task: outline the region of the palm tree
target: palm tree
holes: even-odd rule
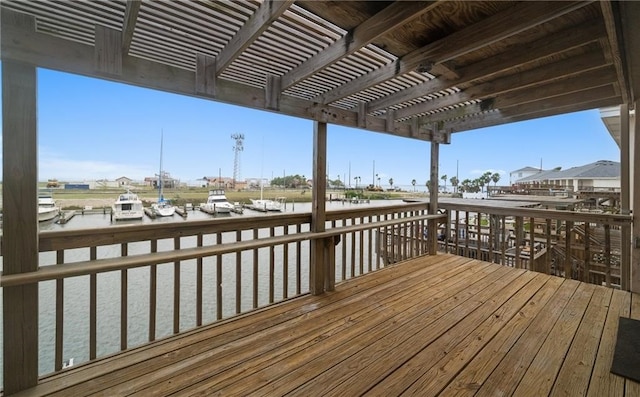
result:
[[[492,177],[491,175],[491,179],[494,183],[494,186],[496,186],[498,181],[500,180],[500,174],[498,173],[493,173]]]
[[[416,180],[414,179],[413,178],[411,182],[414,188],[414,193],[415,191]]]
[[[389,182],[390,188],[392,191],[393,189],[393,178],[390,178],[388,182]]]
[[[451,185],[454,186],[455,192],[456,194],[458,191],[458,187],[459,181],[457,177],[455,176],[453,176],[450,180]]]
[[[440,180],[441,178],[444,182],[444,190],[446,193],[446,189],[447,175],[445,174],[440,177]]]

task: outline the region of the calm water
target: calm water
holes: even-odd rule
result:
[[[73,358],[75,364],[87,361],[89,357],[89,276],[66,279],[64,285],[64,313],[63,360]],[[97,351],[98,357],[118,351],[120,347],[120,271],[98,274],[97,301]],[[128,309],[127,340],[129,348],[146,342],[148,337],[149,309],[149,268],[128,270]],[[55,281],[40,282],[39,297],[39,365],[40,375],[54,371],[55,304]],[[156,338],[173,334],[173,304],[174,270],[173,264],[158,265],[157,314]],[[186,330],[196,326],[196,260],[182,262],[180,269],[180,330]],[[215,258],[205,258],[203,269],[203,323],[212,322],[216,317],[215,286]],[[223,318],[235,314],[235,255],[223,255],[223,274],[222,278],[223,300]],[[109,215],[92,214],[88,215],[77,215],[66,224],[61,225],[51,222],[40,224],[41,230],[101,228],[112,226]],[[253,253],[249,251],[242,254],[241,283],[243,287],[241,297],[242,311],[250,310],[252,305]],[[267,305],[269,288],[268,282],[269,249],[260,249],[259,254],[259,268],[258,277],[259,295],[258,306]],[[186,219],[176,216],[152,220],[148,218],[133,223],[184,222],[214,218],[200,211],[191,211]],[[276,249],[275,284],[275,300],[283,299],[283,281],[282,249]],[[327,201],[327,210],[398,204],[400,200],[374,201],[368,204],[353,204]],[[295,250],[292,244],[289,249],[288,291],[289,297],[295,295]],[[301,276],[301,288],[304,293],[308,288],[308,266],[307,261],[308,243],[304,242],[301,249],[303,253]],[[65,262],[88,260],[88,249],[65,251]],[[286,213],[311,211],[311,203],[287,203]],[[98,248],[98,258],[120,255],[120,245]],[[149,243],[133,243],[129,245],[129,255],[148,252]],[[277,213],[263,213],[246,210],[244,214],[232,214],[224,217],[278,216]],[[40,266],[55,264],[55,253],[49,252],[40,255]],[[173,249],[173,239],[159,240],[158,251]],[[195,246],[196,242],[194,237],[181,240],[181,248]],[[227,235],[222,242],[235,241],[235,236]],[[207,236],[204,245],[213,243],[213,236]],[[2,375],[2,359],[0,355],[0,382]],[[248,231],[244,238],[250,238],[252,232]],[[337,269],[339,278],[341,269]]]

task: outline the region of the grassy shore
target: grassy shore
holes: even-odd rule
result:
[[[52,189],[53,196],[62,208],[67,209],[82,208],[89,205],[95,208],[110,206],[117,197],[124,190],[120,189],[76,190]],[[188,188],[186,189],[165,189],[164,194],[165,199],[171,200],[175,205],[182,206],[187,202],[196,205],[207,201],[209,188]],[[263,193],[263,199],[273,199],[277,197],[285,197],[287,202],[310,202],[312,198],[311,189],[265,189]],[[371,192],[359,190],[350,190],[346,192],[347,196],[351,194],[357,195],[362,198],[374,199],[401,199],[408,196],[415,197],[421,193],[405,192]],[[260,199],[260,190],[243,190],[239,191],[225,190],[226,198],[231,202],[250,203],[250,199]],[[157,201],[157,190],[149,188],[138,188],[133,190],[147,206]],[[334,198],[345,198],[345,190],[331,190],[326,193]]]

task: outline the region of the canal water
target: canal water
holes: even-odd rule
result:
[[[75,365],[89,360],[89,276],[66,279],[64,285],[64,312],[63,361],[73,360]],[[120,312],[121,292],[120,287],[121,273],[117,271],[97,275],[97,356],[101,357],[120,350]],[[139,346],[148,340],[149,314],[149,268],[140,268],[128,270],[127,343],[129,347]],[[55,343],[55,280],[39,283],[39,373],[43,375],[54,371]],[[173,334],[174,267],[172,263],[157,265],[157,314],[156,339]],[[180,330],[184,331],[196,326],[196,260],[182,262],[180,266]],[[203,258],[203,324],[214,322],[216,317],[215,258]],[[223,260],[222,288],[223,292],[223,318],[235,315],[235,255],[224,255]],[[106,228],[112,225],[109,214],[76,215],[65,226],[50,222],[39,225],[41,230],[62,230],[96,228]],[[242,286],[241,301],[242,312],[252,309],[253,253],[249,251],[242,254],[241,282]],[[269,284],[269,249],[260,249],[259,254],[258,291],[258,307],[268,304]],[[146,218],[136,223],[185,222],[214,218],[210,215],[199,211],[190,211],[186,219],[179,216],[153,219]],[[339,202],[326,202],[327,210],[383,206],[401,203],[401,200],[379,200],[364,204],[355,204]],[[282,257],[280,252],[276,257],[274,299],[281,300],[284,294]],[[295,295],[296,251],[290,247],[288,272],[289,285],[287,289],[289,297]],[[308,291],[308,242],[302,242],[301,290]],[[65,251],[65,263],[88,260],[88,249]],[[285,213],[311,211],[311,203],[287,203]],[[117,245],[98,249],[98,257],[118,256],[120,247]],[[133,243],[128,246],[130,255],[149,251],[149,243]],[[278,213],[261,213],[245,209],[244,214],[230,214],[229,217],[278,216]],[[40,255],[40,266],[55,265],[55,253],[47,252]],[[158,241],[158,251],[173,249],[173,239]],[[181,248],[188,248],[196,245],[194,237],[181,240]],[[213,236],[205,236],[204,245],[213,243]],[[224,242],[235,241],[235,236],[227,234]],[[0,355],[0,382],[2,375],[3,357]],[[243,238],[249,239],[253,232],[249,231]],[[341,269],[337,269],[339,279]]]

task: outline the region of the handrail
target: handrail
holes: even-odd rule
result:
[[[514,216],[518,216],[540,218],[551,218],[559,220],[579,222],[602,223],[613,223],[630,224],[632,221],[632,215],[614,214],[598,214],[583,212],[529,208],[515,208],[511,207],[507,208],[499,208],[494,206],[484,205],[469,205],[468,203],[458,204],[443,202],[439,204],[439,208],[459,210],[469,212],[491,213],[493,215]]]
[[[320,239],[368,229],[389,226],[422,220],[429,220],[446,219],[446,214],[421,215],[370,223],[337,227],[321,232],[304,232],[264,238],[248,241],[218,244],[213,246],[189,248],[176,251],[168,251],[114,258],[100,259],[71,263],[63,266],[44,266],[33,272],[5,275],[0,278],[0,287],[4,287],[22,285],[57,279],[80,276],[166,263],[224,254],[255,249],[307,240]]]

